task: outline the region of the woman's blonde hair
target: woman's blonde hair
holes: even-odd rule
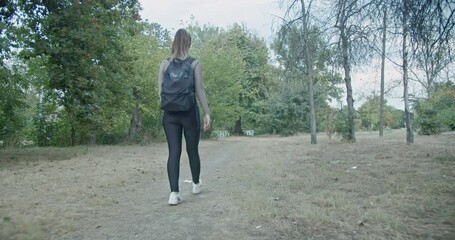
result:
[[[190,47],[191,47],[191,37],[189,33],[184,29],[179,29],[176,33],[174,39],[171,50],[171,57],[174,58],[178,58],[183,57],[188,55]]]

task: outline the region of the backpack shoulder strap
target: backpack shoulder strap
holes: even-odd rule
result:
[[[192,65],[195,60],[196,62],[196,59],[192,57],[188,57],[184,60],[187,62],[191,65]]]
[[[163,72],[166,72],[167,70],[167,69],[171,63],[171,61],[168,57],[167,59],[163,60],[161,64],[162,64],[163,68]]]
[[[195,69],[196,65],[200,62],[196,59],[194,59],[191,64],[192,68]]]

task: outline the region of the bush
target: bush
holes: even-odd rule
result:
[[[305,98],[303,94],[298,92],[279,95],[269,100],[270,112],[269,124],[271,127],[272,133],[276,133],[284,136],[288,136],[297,134],[298,132],[303,131],[308,128],[307,124],[308,112],[308,105]]]
[[[349,130],[348,123],[348,113],[347,109],[340,109],[335,115],[335,131],[337,134],[338,135],[342,137],[342,139],[350,139],[351,134]]]
[[[455,86],[449,84],[446,86],[444,86],[436,90],[433,94],[430,99],[417,101],[415,106],[415,110],[417,114],[416,119],[416,126],[418,129],[419,134],[426,135],[438,134],[444,131],[449,130],[455,130]]]
[[[422,135],[429,135],[440,134],[442,131],[442,124],[440,120],[441,119],[438,119],[436,110],[432,109],[422,109],[416,120],[416,123],[418,127],[418,133]]]

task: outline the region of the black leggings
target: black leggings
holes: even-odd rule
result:
[[[200,168],[200,159],[198,150],[198,146],[200,137],[200,120],[198,108],[196,104],[193,108],[186,112],[164,112],[163,121],[163,125],[167,140],[169,152],[167,167],[168,175],[170,186],[172,192],[179,192],[179,187],[178,180],[179,182],[180,159],[182,147],[182,130],[185,137],[186,145],[193,182],[198,183],[199,182]]]

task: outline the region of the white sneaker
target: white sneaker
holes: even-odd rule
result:
[[[202,182],[203,181],[199,180],[199,183],[195,184],[194,181],[192,184],[193,188],[192,190],[193,194],[199,194],[201,192],[201,188]]]
[[[171,192],[168,202],[169,205],[175,205],[179,204],[182,200],[180,196],[180,193],[178,192]]]

